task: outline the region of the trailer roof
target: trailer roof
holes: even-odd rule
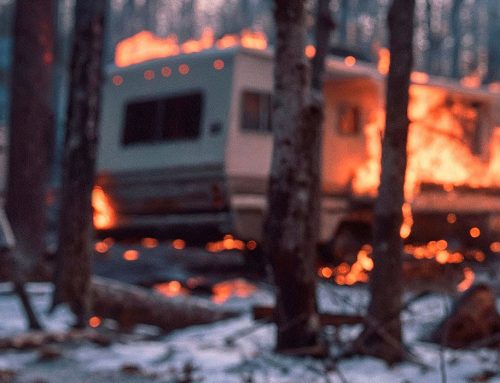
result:
[[[107,75],[122,74],[139,70],[145,70],[150,68],[151,64],[163,63],[173,65],[192,62],[193,60],[208,59],[228,59],[240,55],[259,57],[272,61],[273,55],[273,49],[260,50],[247,48],[240,46],[234,46],[224,49],[210,48],[197,53],[183,54],[151,60],[136,64],[124,67],[118,67],[114,64],[108,65],[106,69]],[[365,62],[352,58],[349,62],[346,57],[340,57],[331,55],[327,57],[326,66],[326,78],[331,80],[342,79],[365,78],[371,79],[377,82],[383,82],[386,76],[378,72],[376,66],[372,63]],[[419,72],[413,72],[412,79],[412,83],[414,84],[445,89],[453,93],[469,96],[489,98],[493,97],[500,100],[500,93],[489,90],[487,86],[475,87],[467,87],[462,85],[459,81],[442,77],[431,76],[425,73]]]

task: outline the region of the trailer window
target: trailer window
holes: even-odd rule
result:
[[[122,140],[124,145],[139,143],[152,143],[156,142],[194,139],[198,137],[200,132],[200,127],[203,96],[199,93],[145,101],[137,101],[131,102],[126,106],[125,121]]]
[[[338,132],[343,135],[354,135],[358,134],[361,130],[361,112],[358,106],[344,104],[339,106],[338,111],[338,120],[337,122]]]
[[[253,91],[244,91],[242,95],[241,129],[248,131],[263,132],[272,132],[271,119],[271,97],[270,93],[257,92]]]

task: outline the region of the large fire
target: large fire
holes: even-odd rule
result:
[[[500,126],[494,130],[488,151],[489,159],[485,160],[472,152],[474,147],[481,149],[477,134],[477,126],[480,122],[478,107],[472,103],[450,98],[444,90],[413,84],[410,89],[410,103],[408,112],[410,120],[408,143],[408,162],[405,186],[406,201],[410,201],[418,194],[420,186],[424,183],[440,184],[448,191],[457,186],[482,187],[500,187]],[[378,187],[380,170],[381,144],[385,115],[379,110],[364,129],[367,145],[367,160],[363,166],[358,169],[353,181],[353,191],[359,195],[375,195]]]
[[[115,64],[119,67],[123,67],[151,60],[179,55],[180,54],[190,54],[213,48],[220,49],[226,49],[237,45],[247,48],[262,50],[267,49],[268,44],[266,35],[262,32],[245,29],[238,34],[225,35],[216,40],[212,28],[206,28],[199,39],[191,39],[180,44],[177,35],[173,34],[163,38],[155,35],[149,31],[142,31],[133,36],[125,39],[118,43],[115,50]]]

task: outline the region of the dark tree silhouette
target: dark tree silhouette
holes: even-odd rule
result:
[[[409,95],[410,76],[413,63],[413,31],[415,0],[394,0],[390,8],[388,17],[389,35],[389,46],[391,58],[387,83],[386,105],[386,125],[383,139],[381,179],[374,211],[373,255],[375,267],[370,277],[371,301],[369,305],[365,330],[358,340],[363,352],[394,362],[401,360],[404,356],[400,316],[402,288],[402,255],[403,243],[399,233],[402,222],[402,206],[404,202],[404,185],[407,156],[406,150],[409,120],[407,114]]]
[[[105,0],[77,0],[75,11],[75,26],[70,79],[70,86],[63,161],[63,179],[58,253],[56,272],[56,289],[54,295],[54,306],[62,302],[67,302],[77,317],[77,327],[85,326],[90,305],[89,292],[93,230],[92,223],[91,193],[94,181],[97,138],[97,124],[99,111],[104,33],[104,22],[107,5]]]
[[[304,353],[314,353],[320,350],[318,339],[320,324],[316,309],[315,254],[319,213],[320,176],[319,155],[321,151],[322,91],[322,76],[329,34],[321,31],[316,35],[327,41],[317,42],[318,49],[315,65],[315,81],[311,83],[310,68],[304,55],[306,39],[306,11],[304,2],[300,0],[275,0],[275,17],[277,32],[277,39],[275,55],[275,78],[273,108],[273,127],[275,140],[269,188],[269,209],[264,228],[264,249],[271,262],[277,291],[276,318],[278,327],[277,349],[281,351],[300,349]],[[319,7],[322,27],[328,19],[327,30],[331,25],[327,1],[322,1]]]
[[[13,280],[27,310],[31,327],[39,327],[24,293],[23,284],[39,263],[45,247],[45,226],[46,220],[45,197],[48,176],[50,143],[53,135],[52,72],[54,33],[54,0],[42,0],[34,2],[29,0],[20,0],[15,3],[14,40],[12,72],[10,126],[9,132],[10,142],[7,191],[6,189],[6,211],[16,239],[16,245],[13,251]]]
[[[34,3],[28,0],[16,1],[14,31],[14,44],[12,70],[10,128],[9,134],[10,140],[9,162],[6,203],[6,211],[17,241],[16,251],[17,271],[26,275],[30,273],[44,251],[45,207],[45,193],[48,174],[49,145],[53,135],[53,107],[51,103],[52,91],[52,73],[54,30],[54,9],[52,0],[43,0]]]

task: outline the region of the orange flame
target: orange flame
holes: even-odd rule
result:
[[[385,48],[381,48],[378,52],[378,62],[377,66],[378,72],[384,75],[388,74],[389,70],[390,60],[390,53],[389,49]]]
[[[103,190],[100,186],[94,186],[92,193],[93,220],[94,227],[97,229],[108,229],[112,227],[115,223],[116,218],[115,213],[110,203],[109,199]]]
[[[485,161],[473,154],[470,147],[472,141],[470,129],[475,129],[474,122],[478,117],[478,111],[472,106],[458,100],[450,102],[447,93],[443,90],[416,85],[411,85],[410,90],[409,118],[410,122],[408,141],[408,162],[405,186],[405,196],[407,201],[411,201],[418,192],[422,183],[441,184],[446,191],[451,191],[455,186],[486,187],[500,187],[500,126],[494,129],[489,149],[490,157],[489,161]],[[380,110],[371,116],[364,128],[367,148],[367,160],[357,171],[353,180],[353,189],[356,194],[375,196],[379,184],[381,149],[381,139],[384,123],[384,112]]]
[[[400,229],[400,237],[404,239],[408,238],[411,233],[411,230],[413,225],[413,221],[411,205],[407,202],[405,202],[402,207],[403,218],[403,222]]]
[[[268,46],[267,37],[263,32],[244,29],[240,34],[230,35],[226,35],[215,41],[212,28],[205,28],[201,35],[200,39],[191,39],[181,44],[179,44],[177,35],[173,34],[163,38],[156,36],[151,31],[141,31],[135,35],[121,41],[117,45],[115,51],[115,64],[119,67],[123,67],[151,60],[179,55],[180,54],[191,54],[214,48],[220,49],[224,49],[239,45],[246,48],[261,50],[265,50]]]
[[[250,241],[246,247],[245,242],[235,239],[231,234],[225,235],[223,240],[214,242],[209,242],[206,246],[206,250],[213,253],[220,252],[227,250],[244,250],[248,245],[248,249],[252,250],[256,248],[256,243],[254,244],[255,241]]]

